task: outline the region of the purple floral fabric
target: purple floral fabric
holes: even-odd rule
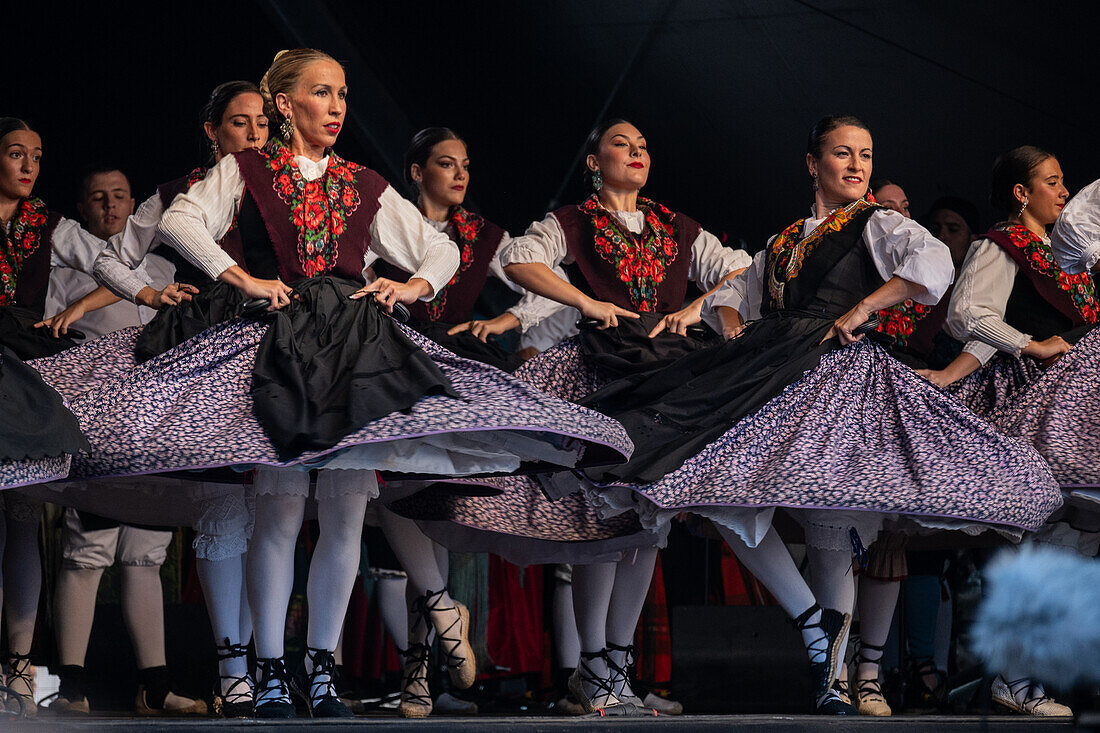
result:
[[[1097,456],[1097,449],[1100,444],[1100,419],[1097,414],[1100,409],[1100,329],[1096,329],[1084,337],[1064,356],[989,416],[990,422],[1005,434],[1019,438],[1031,444],[1048,462],[1055,477],[1064,487],[1100,487],[1100,461]]]
[[[329,450],[308,452],[282,463],[253,414],[250,389],[252,364],[266,326],[239,318],[212,328],[160,356],[110,378],[73,401],[71,406],[94,449],[91,454],[73,459],[73,478],[107,477],[242,464],[291,465],[305,463],[321,464],[323,457],[350,446],[451,433],[486,431],[517,432],[581,452],[585,443],[607,445],[627,456],[633,447],[617,422],[597,413],[551,397],[487,365],[462,359],[407,328],[402,330],[437,362],[464,400],[432,395],[418,402],[408,414],[393,413],[349,435]]]
[[[65,477],[69,474],[70,460],[70,455],[63,455],[52,457],[14,461],[0,461],[0,489],[5,489],[57,480]]]
[[[938,390],[874,344],[866,341],[827,354],[817,367],[662,480],[650,485],[628,487],[662,510],[689,510],[702,507],[781,507],[811,509],[850,509],[964,520],[1035,530],[1062,504],[1060,491],[1044,461],[1028,444],[1001,435],[952,397]]]
[[[120,329],[50,357],[33,360],[28,362],[65,400],[70,401],[135,367],[134,347],[141,330],[140,325]]]
[[[986,418],[997,409],[1014,399],[1029,384],[1040,376],[1042,372],[1037,361],[1029,357],[1018,358],[1005,354],[998,354],[990,362],[967,377],[950,385],[947,390],[978,415]]]

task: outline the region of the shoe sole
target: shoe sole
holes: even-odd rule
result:
[[[408,706],[398,705],[398,713],[400,717],[408,719],[423,719],[429,717],[432,712],[433,708],[422,706]]]
[[[575,698],[585,714],[597,713],[602,709],[595,707],[582,691],[580,679],[576,672],[568,679],[567,685],[574,698]]]

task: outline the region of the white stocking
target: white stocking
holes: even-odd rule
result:
[[[242,560],[240,555],[222,560],[214,561],[196,558],[196,569],[204,594],[216,645],[221,647],[247,643],[247,639],[242,637],[240,628],[242,615],[241,603],[244,580]],[[232,678],[240,678],[247,674],[247,657],[234,657],[219,660],[219,674],[222,678],[222,693],[235,682]]]
[[[4,521],[0,518],[0,524],[6,524],[6,541],[3,546],[2,586],[3,590],[3,603],[10,653],[24,655],[29,653],[33,635],[38,604],[42,583],[41,563],[39,555],[38,534],[39,523],[37,519],[30,521],[17,521],[9,517]]]
[[[413,599],[431,593],[443,593],[432,603],[438,610],[429,612],[435,631],[443,632],[453,624],[457,616],[453,600],[447,591],[449,558],[447,550],[426,536],[414,521],[401,516],[383,506],[378,510],[381,529],[407,575],[407,583]],[[410,637],[409,642],[418,640]]]
[[[573,592],[573,606],[582,653],[602,653],[607,647],[607,624],[609,607],[614,587],[617,563],[606,562],[586,565],[574,565],[572,578]],[[610,675],[605,659],[598,657],[587,659],[582,658],[581,667],[586,668],[591,675],[600,679],[608,679]],[[597,707],[602,707],[603,696],[608,692],[582,678],[582,687],[585,695],[597,702]]]
[[[886,643],[898,598],[901,582],[877,580],[863,576],[859,581],[857,596],[860,620],[860,637],[863,647],[860,654],[862,658],[856,672],[856,679],[877,679],[879,674],[879,664],[883,651],[868,647],[882,647]]]
[[[851,550],[836,550],[807,546],[807,554],[814,593],[822,607],[834,609],[843,614],[851,614],[854,608],[855,590]],[[840,667],[844,666],[844,651],[847,647],[848,639],[847,633],[840,644],[841,653],[837,656],[837,668],[833,672],[839,675]]]
[[[256,509],[255,526],[248,556],[246,577],[249,602],[251,607],[257,658],[277,658],[283,656],[287,609],[293,585],[294,549],[304,516],[305,495],[266,494],[258,493],[256,497]],[[302,474],[307,484],[309,475]]]
[[[556,663],[557,669],[572,669],[577,667],[580,657],[580,641],[573,606],[573,594],[571,584],[558,579],[555,583],[553,594],[553,636],[555,643]]]
[[[124,565],[120,567],[121,585],[120,592],[123,618],[133,644],[138,670],[166,666],[164,624],[163,589],[160,576],[160,565]]]
[[[406,650],[409,642],[408,605],[406,599],[407,579],[400,577],[384,577],[377,580],[375,584],[378,600],[378,604],[384,628],[399,650]]]
[[[350,493],[318,498],[319,538],[311,561],[307,586],[309,617],[307,636],[307,646],[331,651],[336,649],[359,567],[363,523],[368,497],[365,492]],[[354,481],[358,471],[336,471],[338,480]]]
[[[717,523],[714,525],[743,565],[766,587],[793,620],[817,603],[817,599],[795,565],[787,548],[779,537],[774,528],[770,528],[756,547],[750,548],[736,532]],[[807,649],[814,645],[818,649],[826,635],[821,628],[813,627],[800,630]],[[821,617],[819,612],[808,618],[808,623],[817,623]]]
[[[625,553],[625,557],[617,563],[614,585],[609,605],[606,636],[608,644],[623,647],[631,646],[652,581],[657,551],[656,547]],[[635,696],[626,677],[616,676],[616,696],[620,698]],[[609,654],[612,663],[622,668],[627,664],[627,651],[610,649]]]

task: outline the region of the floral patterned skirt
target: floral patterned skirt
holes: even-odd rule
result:
[[[1037,361],[1030,357],[1017,358],[1004,354],[998,354],[987,364],[965,378],[957,381],[948,387],[947,391],[963,402],[966,406],[978,415],[987,418],[998,409],[1015,399],[1025,387],[1040,376],[1042,372]]]

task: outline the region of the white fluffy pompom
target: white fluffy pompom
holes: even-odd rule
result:
[[[1029,547],[1016,552],[1004,552],[988,566],[985,574],[987,589],[973,631],[975,652],[985,661],[989,672],[1011,669],[1014,674],[1025,674],[1035,679],[1063,686],[1100,679],[1100,560],[1088,559],[1066,551]]]

